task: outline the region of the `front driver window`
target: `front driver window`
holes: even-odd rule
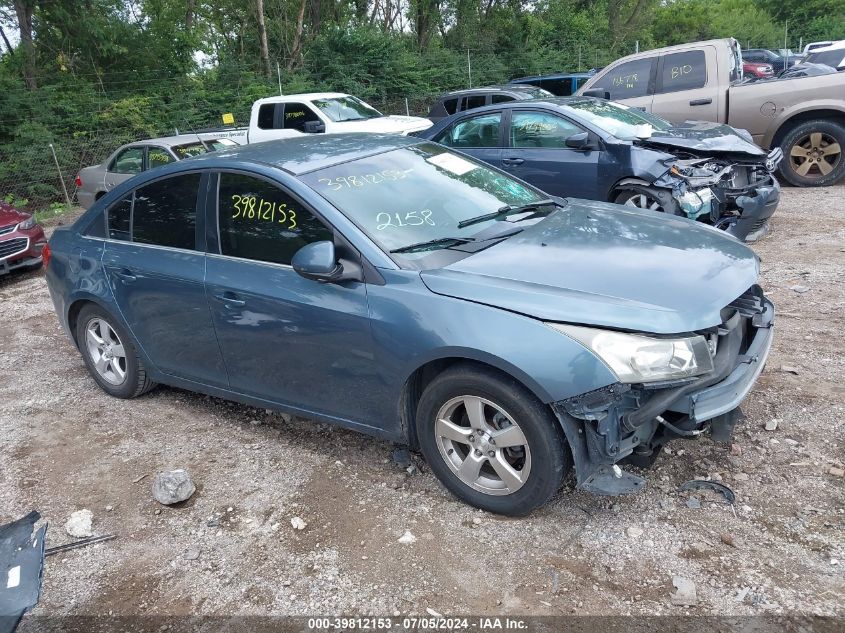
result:
[[[293,198],[278,187],[263,180],[242,174],[222,173],[220,177],[218,210],[221,254],[228,256],[289,265],[293,256],[300,248],[308,243],[333,239],[333,232]]]
[[[582,130],[572,123],[558,116],[546,113],[536,112],[513,112],[511,126],[511,146],[515,148],[566,148],[566,139],[570,136],[581,132]]]
[[[283,125],[284,129],[293,129],[301,132],[305,132],[305,123],[311,121],[320,121],[319,116],[305,104],[299,103],[286,103],[284,106],[284,112]]]
[[[458,148],[475,148],[498,147],[500,140],[501,113],[492,113],[461,121],[453,126],[447,135],[437,140],[443,144]]]

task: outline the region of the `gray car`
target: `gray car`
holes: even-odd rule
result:
[[[86,209],[91,207],[95,201],[119,184],[137,174],[181,160],[239,144],[229,139],[202,139],[194,134],[181,135],[143,140],[121,146],[100,164],[83,168],[76,177],[77,197],[80,206]]]

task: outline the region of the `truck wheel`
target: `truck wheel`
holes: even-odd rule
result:
[[[514,379],[489,368],[461,364],[448,369],[433,379],[423,392],[417,409],[416,428],[422,453],[433,472],[446,488],[465,502],[487,511],[512,516],[524,516],[550,499],[559,488],[572,463],[560,425],[549,409]]]
[[[829,120],[813,120],[799,124],[787,132],[780,145],[784,156],[779,168],[780,175],[791,184],[800,187],[823,186],[834,184],[845,175],[845,126]]]

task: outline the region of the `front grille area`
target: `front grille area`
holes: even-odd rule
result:
[[[0,242],[0,260],[9,257],[26,250],[28,245],[28,238],[17,238],[11,240]]]
[[[9,225],[1,227],[0,228],[0,235],[3,235],[12,232],[16,228],[17,224],[11,224],[13,225]]]

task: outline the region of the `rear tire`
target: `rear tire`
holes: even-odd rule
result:
[[[833,121],[819,119],[801,123],[789,130],[781,141],[780,146],[783,152],[783,158],[779,167],[779,173],[786,181],[795,186],[804,187],[825,186],[834,184],[845,176],[845,126]]]
[[[461,364],[448,369],[432,380],[423,393],[417,409],[416,430],[421,450],[433,472],[448,490],[468,504],[495,513],[511,516],[524,516],[545,503],[555,494],[573,463],[560,427],[550,410],[514,379],[490,368]]]
[[[80,310],[76,324],[76,340],[90,374],[102,389],[112,396],[125,399],[137,397],[152,389],[157,384],[148,378],[146,370],[128,333],[116,318],[96,304],[87,304]]]

